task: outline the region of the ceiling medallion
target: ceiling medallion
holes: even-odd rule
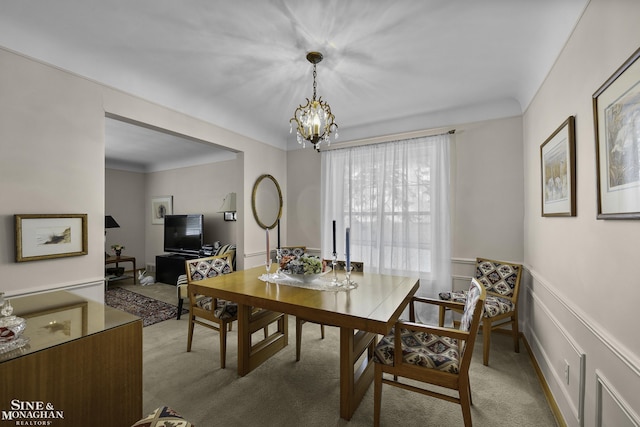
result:
[[[293,118],[290,119],[290,133],[293,133],[294,121],[296,126],[297,136],[297,142],[305,148],[307,142],[311,143],[316,151],[320,151],[320,143],[325,142],[330,146],[330,137],[333,132],[334,139],[338,138],[337,130],[338,126],[334,121],[335,118],[328,103],[324,102],[321,97],[316,99],[316,65],[323,60],[323,55],[318,52],[309,52],[306,57],[309,62],[313,64],[313,98],[310,100],[306,97],[307,105],[301,105],[295,110]]]

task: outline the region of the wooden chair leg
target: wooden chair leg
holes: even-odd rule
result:
[[[472,423],[470,407],[471,401],[470,392],[470,388],[468,383],[464,384],[460,384],[459,393],[460,397],[460,401],[463,417],[465,427],[471,427]]]
[[[187,352],[191,352],[192,343],[194,328],[194,320],[195,316],[193,316],[190,312],[189,317],[189,322],[188,337]]]
[[[516,353],[520,353],[519,346],[519,332],[518,321],[517,312],[514,312],[514,314],[512,317],[512,331],[514,343],[514,350]]]
[[[483,365],[488,366],[490,346],[491,324],[490,319],[484,318],[482,327],[483,339]]]
[[[374,427],[379,427],[380,425],[381,399],[382,385],[382,369],[376,362],[374,372]]]
[[[445,316],[446,308],[442,306],[440,306],[439,309],[439,325],[440,327],[444,326]]]
[[[321,339],[324,339],[325,337],[325,329],[324,324],[322,324],[320,325],[321,329]]]
[[[177,315],[176,319],[179,320],[180,320],[181,314],[183,307],[183,298],[179,298],[178,304]]]
[[[302,328],[303,322],[300,318],[296,317],[296,361],[300,361],[301,350]]]

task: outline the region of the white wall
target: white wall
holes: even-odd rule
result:
[[[105,169],[105,214],[113,216],[121,227],[106,230],[105,251],[113,256],[111,245],[116,244],[125,245],[123,255],[136,257],[136,268],[145,268],[145,226],[146,222],[145,207],[149,202],[145,197],[145,174],[111,169]],[[124,268],[132,268],[131,263],[125,263]]]
[[[1,287],[9,296],[50,289],[74,286],[80,287],[102,285],[104,271],[104,112],[98,87],[92,83],[0,49],[0,95],[0,196],[0,216],[3,225],[0,229],[0,274],[2,278]],[[88,215],[88,255],[20,263],[14,263],[14,235],[13,214],[82,213]]]
[[[528,287],[521,295],[527,313],[524,331],[568,425],[613,426],[640,425],[640,337],[638,333],[635,310],[640,299],[639,270],[637,243],[640,239],[640,223],[629,220],[596,220],[596,165],[592,95],[640,45],[640,2],[628,0],[592,0],[553,69],[524,116],[524,187],[525,191],[524,258],[530,274],[527,279]],[[540,212],[540,146],[569,115],[576,116],[577,218],[542,218]],[[565,361],[569,363],[569,385],[564,380]]]
[[[173,214],[204,214],[204,235],[205,243],[212,243],[217,240],[224,244],[231,243],[236,244],[237,222],[224,221],[223,214],[217,212],[223,202],[224,197],[231,192],[242,193],[243,189],[239,183],[242,179],[241,170],[237,166],[237,160],[232,160],[203,165],[176,169],[146,174],[145,200],[149,201],[152,197],[169,195],[173,196]],[[151,205],[147,202],[145,211],[146,249],[145,259],[147,263],[155,263],[155,257],[164,253],[164,242],[163,225],[151,224]]]
[[[245,246],[255,251],[263,247],[264,236],[253,220],[249,202],[253,183],[261,173],[269,173],[286,180],[286,157],[283,151],[144,100],[0,48],[0,94],[0,194],[2,198],[0,213],[3,225],[0,229],[0,265],[1,289],[11,296],[60,288],[76,288],[98,301],[103,299],[104,256],[105,174],[104,150],[105,115],[128,119],[222,146],[238,153],[237,181],[238,195],[238,268],[244,266]],[[13,215],[19,213],[86,213],[88,217],[88,255],[22,263],[14,263]]]
[[[321,154],[311,148],[291,150],[287,152],[288,190],[285,194],[285,209],[283,213],[283,224],[286,225],[287,234],[282,243],[283,246],[305,246],[317,249],[321,248],[321,220],[320,216],[321,182],[320,178],[321,170]]]

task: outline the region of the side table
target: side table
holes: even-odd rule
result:
[[[119,263],[124,262],[131,262],[133,265],[133,282],[135,285],[137,280],[136,275],[137,271],[136,266],[136,261],[135,257],[125,256],[110,256],[105,259],[105,266],[111,264],[115,264],[116,269]]]

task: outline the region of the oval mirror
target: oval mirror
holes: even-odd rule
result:
[[[262,174],[256,181],[253,187],[252,196],[252,208],[254,217],[261,228],[273,229],[277,224],[278,219],[281,217],[283,201],[280,187],[276,179],[272,175],[266,174]]]

